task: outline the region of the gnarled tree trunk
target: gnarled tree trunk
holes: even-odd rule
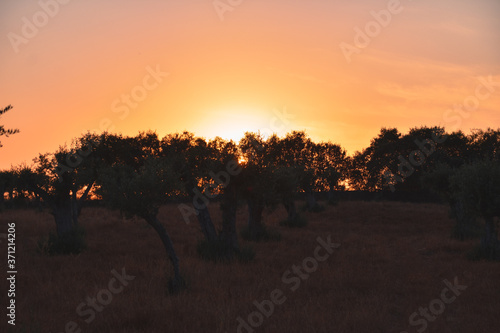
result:
[[[54,217],[56,225],[57,235],[60,237],[71,231],[78,226],[78,217],[80,216],[83,203],[94,184],[92,182],[87,188],[82,196],[78,200],[76,194],[76,190],[72,189],[72,194],[61,191],[53,201],[52,199],[52,214]]]
[[[314,211],[318,205],[313,191],[311,190],[313,189],[308,188],[306,191],[306,200],[307,210],[312,211]]]
[[[292,200],[290,199],[283,201],[283,204],[287,212],[287,219],[290,221],[294,221],[292,220],[296,219],[297,215],[295,204],[296,203]]]
[[[328,203],[332,205],[336,205],[337,204],[339,200],[338,195],[335,190],[334,184],[330,184],[330,187],[328,193]]]
[[[204,207],[200,209],[199,209],[195,207],[196,213],[197,211],[197,216],[202,232],[204,235],[206,240],[209,241],[213,241],[217,240],[217,233],[211,219],[210,212],[208,211],[208,207]]]
[[[231,257],[234,251],[238,251],[239,248],[236,230],[236,222],[237,200],[237,195],[236,188],[230,184],[225,190],[222,197],[221,207],[222,211],[222,230],[219,236],[220,240],[223,241],[227,248],[228,252],[228,256]]]
[[[58,237],[61,237],[68,233],[72,231],[75,226],[73,218],[72,208],[70,203],[65,204],[61,204],[53,206],[52,210],[52,214],[54,217],[56,225],[56,229]]]
[[[500,244],[498,238],[497,231],[495,226],[495,222],[493,217],[486,217],[485,220],[485,232],[481,240],[481,247],[482,251],[486,254],[488,258],[493,259],[500,259]]]
[[[262,221],[262,217],[263,213],[264,205],[262,198],[247,198],[249,216],[248,221],[248,227],[249,231],[250,239],[256,240],[263,235],[264,231],[264,227]]]
[[[203,207],[199,209],[200,205],[193,204],[201,230],[206,240],[210,242],[218,239],[216,230],[211,218],[210,213],[208,209],[208,205],[203,205]],[[194,203],[196,199],[195,190],[196,188],[201,194],[204,190],[197,186],[195,181],[192,178],[187,184],[187,188],[192,188],[194,191],[189,191],[190,199]]]
[[[174,278],[172,282],[172,287],[175,292],[181,287],[182,283],[181,277],[180,275],[179,260],[174,249],[172,241],[163,225],[159,221],[156,216],[151,215],[145,217],[145,221],[152,226],[159,236],[162,242],[168,257],[169,257],[173,267],[174,273]]]

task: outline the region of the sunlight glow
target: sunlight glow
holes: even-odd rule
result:
[[[238,142],[244,136],[245,132],[268,132],[270,119],[266,121],[265,113],[261,111],[248,108],[233,108],[226,111],[213,111],[205,113],[208,115],[202,124],[198,124],[198,128],[194,129],[196,133],[208,138],[212,138],[218,136],[224,139],[231,140]],[[272,117],[269,114],[267,118]]]
[[[238,164],[243,165],[247,163],[247,160],[244,156],[240,156],[238,160]]]

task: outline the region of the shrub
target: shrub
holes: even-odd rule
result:
[[[70,231],[66,233],[60,237],[56,234],[51,232],[47,239],[43,239],[39,240],[37,248],[38,252],[43,254],[50,255],[57,255],[78,254],[87,248],[85,238],[86,233],[82,226],[76,226]]]

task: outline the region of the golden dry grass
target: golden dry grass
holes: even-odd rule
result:
[[[166,278],[172,271],[158,236],[143,220],[122,220],[118,213],[101,208],[88,208],[83,210],[80,223],[86,227],[88,249],[80,255],[46,257],[35,252],[37,240],[55,228],[51,214],[27,210],[8,211],[0,214],[1,232],[7,232],[6,223],[15,221],[17,233],[17,328],[39,327],[39,332],[63,332],[67,321],[75,321],[84,332],[237,332],[237,317],[245,318],[256,309],[252,302],[268,299],[274,289],[281,289],[287,298],[255,332],[400,332],[406,330],[410,333],[417,332],[417,327],[407,325],[410,315],[441,295],[445,279],[452,281],[456,277],[468,287],[434,322],[429,322],[426,332],[497,332],[500,324],[498,295],[500,276],[499,263],[468,261],[464,256],[478,241],[461,242],[448,238],[453,222],[447,217],[447,206],[385,202],[343,202],[318,214],[306,214],[309,224],[303,229],[290,229],[277,226],[286,213],[282,209],[266,214],[265,222],[282,232],[282,241],[253,244],[257,259],[251,264],[217,264],[201,261],[196,254],[196,244],[201,235],[195,220],[186,226],[176,205],[163,207],[159,217],[166,226],[179,255],[182,273],[189,282],[189,289],[176,296],[165,296]],[[113,268],[120,272],[122,267],[135,277],[89,325],[75,311],[77,305],[107,286]],[[306,279],[294,293],[281,279],[284,272],[313,254],[318,237],[328,237],[342,245]],[[246,221],[246,209],[238,210],[238,224],[240,229]],[[221,218],[215,203],[212,212],[215,221]],[[5,315],[0,326],[2,333],[7,329]],[[7,280],[1,279],[1,291],[5,294]],[[6,241],[1,244],[2,253],[6,252]],[[6,271],[4,258],[1,271]]]

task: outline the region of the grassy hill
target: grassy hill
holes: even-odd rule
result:
[[[87,231],[87,250],[76,256],[47,256],[36,253],[37,242],[55,228],[52,215],[29,210],[11,210],[0,214],[2,233],[7,231],[6,223],[16,222],[16,256],[18,273],[16,286],[17,322],[15,332],[65,332],[66,323],[74,321],[78,327],[69,324],[70,332],[168,332],[237,332],[239,316],[247,323],[251,320],[261,325],[250,330],[240,327],[240,332],[376,332],[393,333],[423,331],[426,322],[426,332],[496,332],[500,326],[498,295],[500,276],[498,263],[468,261],[465,255],[477,244],[477,240],[462,242],[450,239],[449,235],[454,222],[448,218],[447,207],[441,205],[386,202],[344,202],[315,214],[306,214],[309,223],[305,228],[291,229],[279,226],[279,221],[287,215],[282,208],[265,214],[265,223],[282,233],[281,242],[247,243],[240,238],[240,245],[251,245],[257,254],[253,263],[216,264],[200,260],[196,251],[197,240],[202,237],[195,219],[187,225],[175,205],[163,207],[159,216],[171,236],[180,259],[181,271],[189,285],[188,289],[175,296],[165,295],[167,275],[171,275],[171,265],[166,261],[163,247],[156,233],[143,220],[123,220],[118,212],[96,207],[82,210],[81,223]],[[133,278],[90,320],[91,314],[80,316],[75,310],[81,303],[107,290],[114,271],[121,273],[123,268]],[[293,272],[293,265],[311,264],[318,244],[317,238],[327,239],[330,234],[332,242],[341,244],[327,259],[312,266],[303,281]],[[269,316],[253,314],[257,309],[254,301],[263,304],[274,296],[277,289],[281,292],[280,301]],[[452,285],[455,278],[466,287],[457,297],[451,292],[444,293],[449,301],[442,310],[439,300],[448,280]],[[409,325],[409,319],[413,313],[430,306],[440,314],[416,315],[412,319],[419,324]],[[242,228],[247,221],[246,208],[238,210],[238,228]],[[218,208],[214,203],[212,213],[215,221],[221,220]],[[5,278],[0,283],[2,291],[8,290]],[[0,331],[5,332],[7,324],[4,316]],[[2,239],[1,249],[6,249],[6,241]],[[7,271],[3,259],[1,269]]]

